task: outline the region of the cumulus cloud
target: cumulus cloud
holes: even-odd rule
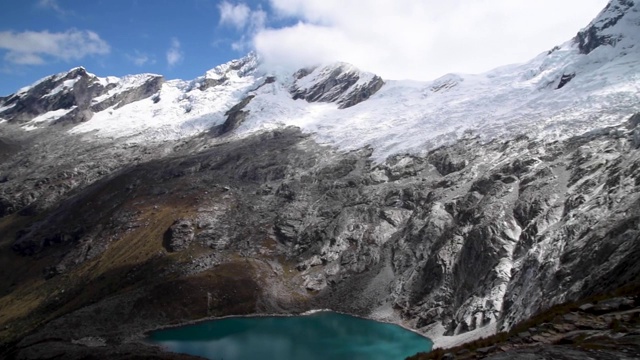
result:
[[[271,7],[278,17],[300,20],[296,25],[258,30],[253,38],[253,46],[268,64],[292,67],[297,67],[332,61],[346,61],[390,79],[410,78],[427,80],[452,72],[475,73],[485,71],[497,66],[524,61],[571,38],[594,17],[606,4],[608,0],[542,0],[534,1],[488,0],[477,1],[465,0],[438,1],[430,0],[370,0],[363,2],[337,0],[270,0]]]
[[[39,32],[31,31],[20,32],[8,31],[0,32],[0,48],[7,51],[4,57],[6,61],[14,64],[27,65],[35,65],[44,64],[48,58],[59,59],[66,61],[81,59],[90,55],[104,55],[110,53],[110,46],[94,32],[85,30],[83,31],[73,29],[65,32],[53,33],[46,31]]]
[[[224,1],[218,5],[220,13],[220,25],[231,25],[239,29],[244,28],[248,21],[250,16],[251,10],[246,4],[242,3],[235,5],[226,1]]]
[[[173,67],[179,63],[183,60],[184,56],[183,52],[181,50],[181,44],[177,38],[171,38],[171,45],[166,54],[166,59],[169,67]]]
[[[263,29],[267,18],[267,13],[260,8],[254,10],[244,3],[233,4],[227,1],[223,1],[218,7],[220,14],[219,24],[232,26],[239,30],[247,28],[250,32],[254,32]]]
[[[239,52],[245,52],[252,48],[253,44],[253,36],[264,29],[267,21],[268,14],[260,6],[256,9],[252,9],[244,3],[233,4],[227,1],[224,1],[217,6],[220,12],[219,24],[222,25],[232,26],[239,30],[245,31],[241,38],[231,43],[232,50]]]

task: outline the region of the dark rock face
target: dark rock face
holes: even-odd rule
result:
[[[1,117],[13,123],[24,123],[34,118],[39,115],[50,111],[64,109],[70,109],[74,106],[84,109],[88,108],[93,98],[100,95],[104,94],[108,89],[98,82],[97,78],[88,74],[84,68],[76,68],[61,76],[55,75],[48,78],[42,81],[25,93],[14,94],[10,97],[5,99],[1,104],[3,106],[14,106],[0,113]]]
[[[591,24],[577,34],[575,39],[582,54],[588,54],[597,48],[604,45],[614,46],[620,40],[620,36],[602,33],[603,31],[615,25],[629,12],[632,7],[637,6],[633,0],[614,0],[609,3],[598,17],[598,21]]]
[[[575,73],[571,73],[569,74],[563,74],[558,85],[556,89],[560,89],[564,87],[567,84],[575,77]]]
[[[246,118],[250,112],[246,110],[242,110],[250,103],[254,96],[248,96],[239,103],[234,106],[224,114],[228,117],[222,125],[219,130],[219,134],[225,134],[230,132],[238,128]]]
[[[71,110],[56,120],[54,124],[74,124],[90,120],[93,114],[112,106],[120,107],[130,103],[147,98],[158,92],[164,81],[163,76],[150,76],[140,85],[116,93],[96,104],[94,99],[107,93],[118,85],[114,83],[103,85],[97,77],[87,73],[82,67],[73,69],[65,74],[55,75],[45,79],[24,93],[19,93],[0,100],[0,106],[7,107],[0,115],[10,123],[24,123],[50,111],[63,110]]]
[[[91,105],[90,110],[94,112],[99,112],[113,106],[116,109],[128,104],[134,102],[150,97],[158,92],[164,82],[164,77],[158,75],[156,76],[149,76],[147,80],[140,86],[131,88],[125,91],[119,92],[108,98],[98,103]]]
[[[373,79],[366,83],[361,85],[357,85],[351,92],[348,96],[344,97],[338,103],[340,104],[339,108],[344,109],[355,105],[366,100],[380,90],[384,84],[384,81],[379,76],[375,76]]]
[[[194,227],[191,221],[187,219],[179,219],[167,230],[165,247],[166,247],[168,251],[175,252],[184,250],[190,245],[194,238]]]
[[[206,78],[201,81],[199,86],[198,88],[202,91],[204,91],[210,88],[223,84],[227,79],[223,77],[224,78],[214,79]]]
[[[429,160],[431,164],[435,166],[439,173],[444,176],[462,170],[467,165],[467,161],[462,157],[458,154],[453,154],[449,152],[433,152]]]
[[[297,80],[290,91],[294,99],[303,99],[309,102],[335,102],[339,104],[339,108],[348,108],[366,100],[380,89],[384,85],[384,81],[378,76],[374,76],[368,81],[357,84],[363,75],[344,64],[340,66],[312,70],[304,69],[293,75]],[[316,80],[311,87],[307,87],[301,84],[310,76],[316,76]]]

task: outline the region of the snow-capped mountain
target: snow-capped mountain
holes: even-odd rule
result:
[[[79,67],[41,80],[0,101],[0,271],[0,340],[10,339],[17,358],[40,358],[51,347],[82,357],[94,349],[81,344],[101,342],[112,346],[99,351],[155,353],[132,340],[146,330],[215,315],[298,313],[322,307],[402,324],[430,336],[441,347],[507,329],[549,307],[640,282],[640,61],[640,1],[614,0],[572,39],[522,64],[507,65],[482,74],[448,74],[428,82],[387,80],[344,63],[330,63],[283,73],[269,73],[255,53],[216,67],[194,80],[168,80],[153,74],[100,78]]]
[[[121,78],[98,78],[79,69],[45,79],[0,101],[0,117],[9,122],[19,122],[28,130],[62,122],[80,123],[69,129],[70,133],[94,132],[99,137],[129,137],[131,141],[176,139],[194,135],[224,123],[226,112],[249,96],[253,99],[244,107],[248,114],[234,135],[241,136],[261,130],[293,125],[315,134],[320,141],[348,149],[372,145],[379,160],[395,153],[424,151],[452,141],[471,132],[487,140],[518,134],[534,134],[546,139],[568,137],[596,127],[617,124],[640,108],[640,90],[639,5],[633,1],[611,1],[604,11],[573,39],[542,54],[527,63],[506,66],[478,75],[450,74],[430,82],[390,81],[342,63],[324,65],[283,76],[276,76],[261,70],[256,54],[221,65],[192,81],[173,80],[164,82],[158,75],[140,75]]]
[[[48,77],[37,82],[31,86],[20,89],[17,93],[4,98],[0,98],[2,118],[10,123],[21,124],[26,131],[61,123],[77,123],[89,120],[96,113],[109,109],[117,109],[125,105],[150,96],[159,91],[164,79],[158,75],[144,74],[127,76],[121,79],[115,77],[99,78],[92,74],[86,72],[85,68],[79,67],[66,72]]]

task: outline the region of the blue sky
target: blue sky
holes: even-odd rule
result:
[[[220,21],[220,2],[207,0],[106,0],[102,1],[64,0],[53,1],[29,0],[5,0],[0,17],[0,33],[5,35],[5,42],[52,42],[45,33],[61,35],[55,38],[73,48],[79,47],[80,51],[75,55],[65,55],[70,49],[55,49],[49,53],[38,50],[39,44],[33,44],[30,48],[11,51],[19,45],[10,44],[3,46],[0,35],[0,95],[6,95],[43,77],[83,65],[88,71],[100,76],[120,76],[128,74],[146,72],[163,74],[168,78],[195,78],[214,66],[243,55],[251,49],[247,47],[233,49],[232,45],[242,39],[245,29]],[[260,1],[246,1],[246,5],[258,9],[262,6]],[[94,33],[99,39],[91,38]],[[29,31],[31,36],[25,36]]]
[[[255,49],[267,67],[293,69],[322,62],[345,61],[389,79],[431,80],[450,72],[477,73],[506,64],[526,61],[534,56],[570,39],[606,5],[606,0],[430,0],[106,0],[0,0],[4,2],[0,15],[0,96],[9,94],[46,76],[80,66],[99,76],[118,76],[146,72],[163,74],[167,79],[193,79],[219,64],[242,56]]]

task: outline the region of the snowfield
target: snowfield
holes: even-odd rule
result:
[[[485,140],[509,137],[520,134],[552,140],[564,138],[602,127],[618,124],[640,109],[640,4],[633,5],[622,17],[615,6],[605,9],[588,27],[596,27],[600,35],[612,40],[586,53],[580,49],[578,37],[539,55],[527,63],[504,66],[482,74],[449,74],[429,82],[387,80],[383,87],[367,100],[346,109],[339,109],[337,103],[310,103],[304,100],[293,100],[292,90],[308,89],[321,82],[336,69],[358,75],[360,79],[348,92],[371,80],[376,75],[363,72],[348,64],[339,63],[320,66],[307,76],[297,79],[292,74],[272,74],[261,68],[258,57],[254,54],[219,66],[193,81],[174,80],[166,82],[155,96],[118,108],[112,107],[97,113],[90,120],[71,129],[71,133],[94,133],[97,137],[124,138],[132,142],[175,140],[204,132],[226,120],[226,112],[249,95],[255,96],[244,109],[250,114],[231,136],[241,137],[257,132],[285,126],[296,126],[313,135],[320,142],[347,150],[371,145],[377,160],[382,160],[390,155],[405,152],[420,153],[469,135],[479,136]],[[151,76],[145,74],[118,78],[109,77],[98,80],[104,85],[116,84],[102,99],[141,84]],[[43,115],[25,126],[30,129],[44,119],[51,121],[57,114]],[[63,91],[74,84],[70,81],[53,91]],[[218,82],[212,86],[200,86],[207,81]],[[619,19],[611,26],[612,19]]]

